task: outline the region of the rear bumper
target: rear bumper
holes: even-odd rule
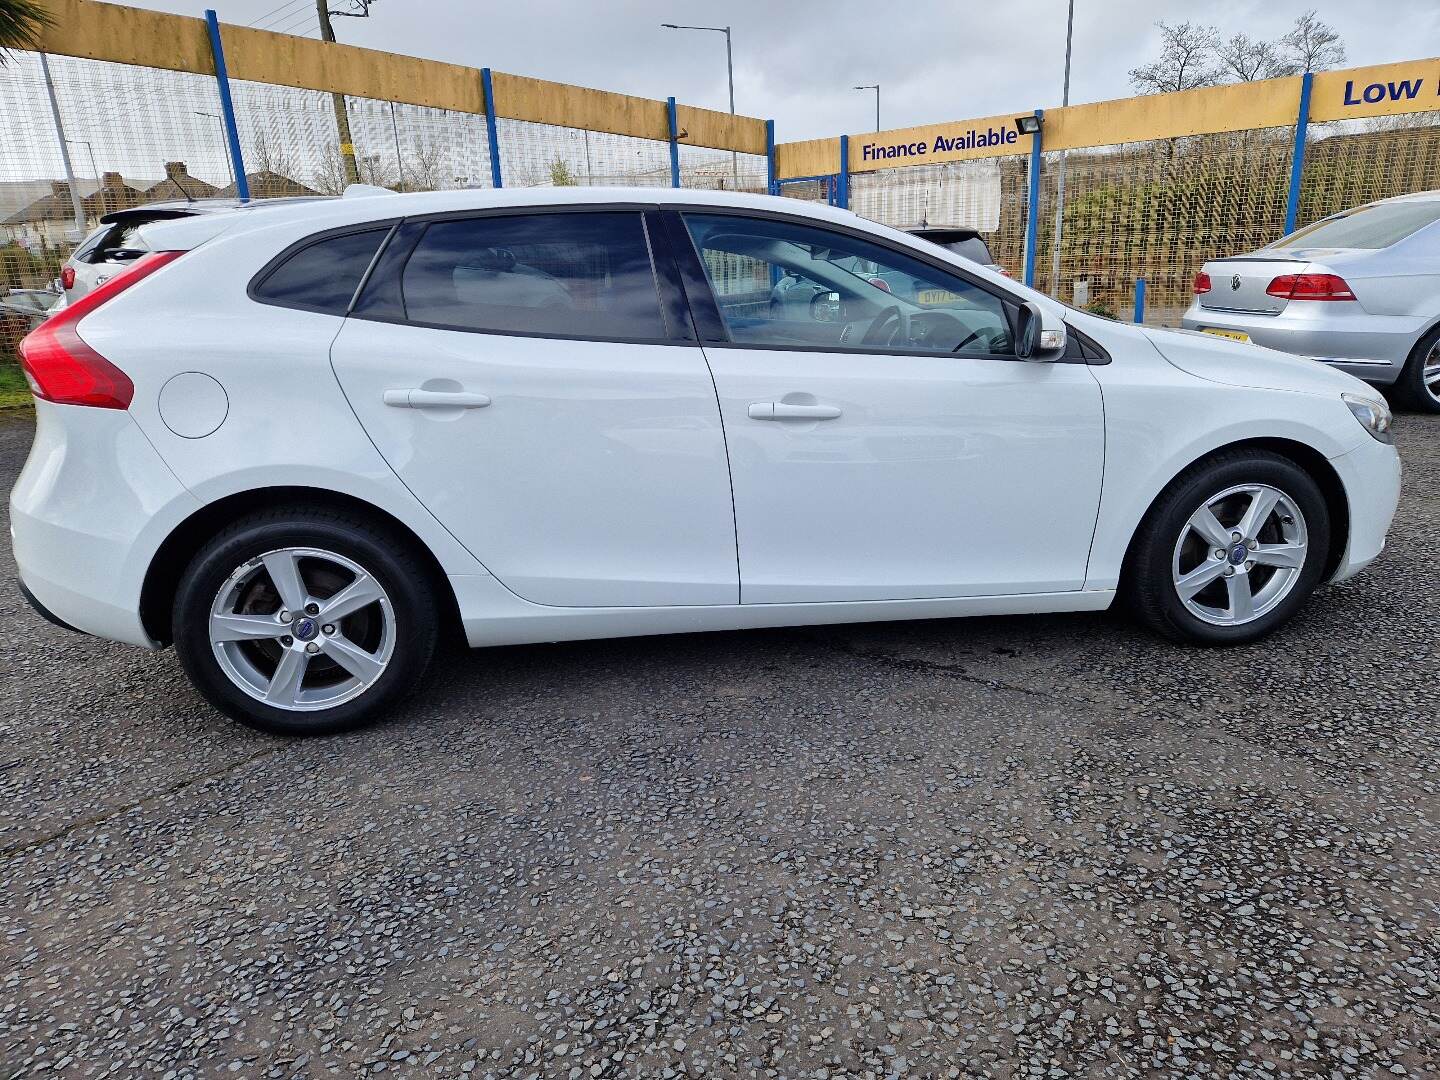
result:
[[[116,410],[57,405],[37,400],[37,427],[30,455],[10,497],[11,539],[21,585],[32,605],[53,622],[88,634],[150,648],[157,647],[141,623],[140,596],[151,559],[170,529],[199,505],[169,470],[128,413]]]
[[[1209,309],[1193,303],[1182,318],[1182,328],[1194,330],[1214,329],[1243,332],[1257,345],[1303,356],[1331,365],[1373,384],[1386,385],[1394,382],[1425,327],[1425,319],[1395,316],[1374,316],[1358,310],[1356,304],[1293,303],[1278,315],[1251,314]]]
[[[1387,533],[1398,505],[1401,486],[1401,459],[1394,446],[1366,438],[1357,448],[1329,461],[1340,478],[1346,494],[1350,521],[1346,547],[1330,582],[1343,581],[1357,574],[1378,557],[1383,550]]]

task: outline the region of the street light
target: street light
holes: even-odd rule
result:
[[[731,116],[735,115],[735,106],[731,26],[719,27],[661,23],[662,28],[723,33],[725,37],[727,57],[727,74],[729,90],[729,109]],[[738,155],[732,149],[732,175],[734,187],[738,190],[739,186],[738,171]]]
[[[227,140],[223,116],[199,110],[193,110],[195,114],[211,118],[219,122],[221,128],[222,150],[228,165],[232,186],[236,187],[238,196],[238,183],[234,169],[234,164],[225,145]]]
[[[1052,284],[1051,295],[1058,299],[1060,267],[1060,247],[1063,222],[1063,214],[1067,152],[1061,149],[1057,174],[1056,207],[1052,261]],[[1074,0],[1069,0],[1068,11],[1062,106],[1069,106],[1074,11]]]
[[[880,86],[877,84],[869,84],[852,87],[855,90],[875,90],[875,114],[876,112],[875,129],[878,133],[881,129],[880,110]]]

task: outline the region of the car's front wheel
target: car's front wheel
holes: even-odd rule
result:
[[[1126,587],[1134,609],[1153,628],[1171,639],[1211,644],[1232,644],[1256,640],[1291,618],[1321,579],[1330,543],[1330,519],[1324,496],[1314,479],[1295,462],[1266,450],[1240,450],[1219,455],[1186,471],[1160,496],[1138,533],[1127,568]]]
[[[207,700],[231,717],[258,729],[280,734],[319,734],[351,729],[380,717],[421,680],[435,650],[439,620],[430,575],[403,540],[359,515],[295,508],[266,511],[235,522],[200,549],[183,574],[174,602],[173,621],[177,652],[188,677]]]

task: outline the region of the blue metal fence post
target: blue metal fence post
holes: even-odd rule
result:
[[[245,172],[240,143],[217,14],[213,9],[207,9],[205,15],[218,87],[223,124],[225,131],[229,156],[235,179],[237,197],[242,201],[250,201],[248,178]]]
[[[495,104],[491,70],[487,67],[481,69],[482,88],[483,92],[492,187],[497,189],[503,187],[503,181]]]
[[[671,180],[671,186],[675,188],[681,187],[680,164],[679,160],[678,129],[676,101],[675,97],[668,97],[667,102]]]
[[[766,140],[767,174],[767,194],[774,195],[778,194],[778,188],[776,172],[775,127],[774,119],[765,120]]]
[[[839,166],[836,176],[836,205],[844,210],[849,208],[849,179],[848,175],[849,139],[848,135],[840,135]]]
[[[1133,323],[1142,324],[1144,320],[1144,316],[1146,293],[1146,280],[1142,277],[1136,280],[1135,289]]]
[[[1033,287],[1035,271],[1040,189],[1040,175],[1042,155],[1043,110],[1036,109],[1034,115],[1042,121],[1040,126],[1032,137],[1032,143],[1029,170],[1024,251],[1023,284]]]
[[[1302,77],[1300,97],[1296,123],[1283,233],[1287,235],[1294,231],[1297,222],[1298,206],[1303,174],[1306,138],[1313,77],[1313,72],[1306,71]]]

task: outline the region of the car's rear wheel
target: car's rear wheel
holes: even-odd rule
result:
[[[1440,327],[1436,327],[1417,343],[1396,383],[1400,404],[1417,411],[1428,412],[1440,412]]]
[[[432,584],[424,566],[401,539],[356,515],[299,509],[269,511],[242,519],[212,539],[190,562],[177,591],[173,615],[177,652],[188,676],[206,699],[231,717],[258,729],[281,734],[322,734],[354,728],[378,718],[418,683],[434,654],[439,622]]]
[[[1211,644],[1241,643],[1263,637],[1292,616],[1320,580],[1330,545],[1329,509],[1316,481],[1295,462],[1266,450],[1240,450],[1219,455],[1186,471],[1162,494],[1141,527],[1128,561],[1126,586],[1132,605],[1147,624],[1171,639]]]

